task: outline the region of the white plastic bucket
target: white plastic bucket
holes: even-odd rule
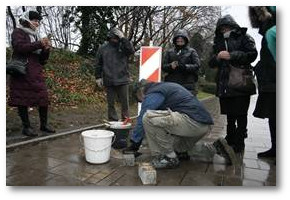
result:
[[[114,137],[114,132],[106,130],[90,130],[82,132],[82,136],[84,141],[85,155],[86,161],[90,163],[97,164],[105,163],[105,162],[109,161],[111,148],[112,140],[113,135]]]

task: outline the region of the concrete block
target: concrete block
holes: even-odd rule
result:
[[[134,154],[123,154],[124,161],[123,159],[123,161],[124,165],[129,166],[134,166],[135,164],[135,158]]]
[[[149,163],[140,163],[138,169],[138,174],[141,180],[144,185],[150,184],[152,185],[156,184],[157,180],[157,173],[153,166]]]

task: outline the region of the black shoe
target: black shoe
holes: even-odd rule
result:
[[[125,154],[134,154],[135,159],[136,158],[142,155],[142,153],[137,151],[138,150],[133,150],[127,149],[130,147],[127,148],[122,151],[124,155]]]
[[[41,125],[40,130],[47,133],[55,133],[56,131],[50,127],[46,126],[42,126]]]
[[[173,158],[171,158],[165,155],[160,155],[156,157],[151,161],[151,164],[157,169],[170,169],[178,167],[180,162],[179,163],[179,159],[177,157]]]
[[[131,145],[123,150],[123,152],[122,150],[123,154],[134,154],[135,158],[141,155],[143,154],[139,152],[138,151],[142,143],[142,141],[141,141],[137,143],[131,140],[130,141]]]
[[[258,153],[258,157],[261,158],[272,158],[276,157],[276,150],[271,148],[271,149],[268,150],[264,152]]]
[[[30,137],[34,137],[38,136],[38,134],[34,132],[34,130],[30,127],[25,127],[24,129],[23,127],[22,134],[23,134]]]
[[[237,160],[236,155],[233,149],[230,145],[229,146],[227,142],[224,138],[220,138],[214,142],[213,145],[215,148],[218,155],[220,155],[225,158],[228,163],[232,165],[236,165],[237,164]]]
[[[190,160],[190,157],[187,152],[175,152],[179,160],[182,161]]]

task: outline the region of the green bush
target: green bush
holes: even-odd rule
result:
[[[79,62],[84,59],[85,58],[83,58],[75,53],[67,50],[59,49],[53,49],[53,51],[51,51],[50,56],[48,62],[51,63],[59,65],[62,64],[67,65],[65,64]]]
[[[202,91],[207,93],[214,94],[216,93],[216,84],[211,82],[207,82],[206,84],[205,82],[201,88]]]

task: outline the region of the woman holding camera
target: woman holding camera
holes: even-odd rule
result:
[[[16,107],[18,108],[18,113],[21,119],[23,127],[22,134],[33,137],[39,135],[31,128],[28,112],[28,107],[32,107],[36,106],[39,108],[40,126],[40,130],[46,133],[54,133],[55,131],[47,125],[48,103],[48,93],[43,74],[43,66],[49,57],[50,47],[51,49],[51,41],[47,38],[40,39],[38,35],[38,28],[42,18],[37,11],[27,11],[19,18],[19,27],[14,29],[12,36],[12,49],[13,47],[12,59],[24,60],[28,62],[25,75],[11,76],[10,81],[10,87],[9,106]]]

